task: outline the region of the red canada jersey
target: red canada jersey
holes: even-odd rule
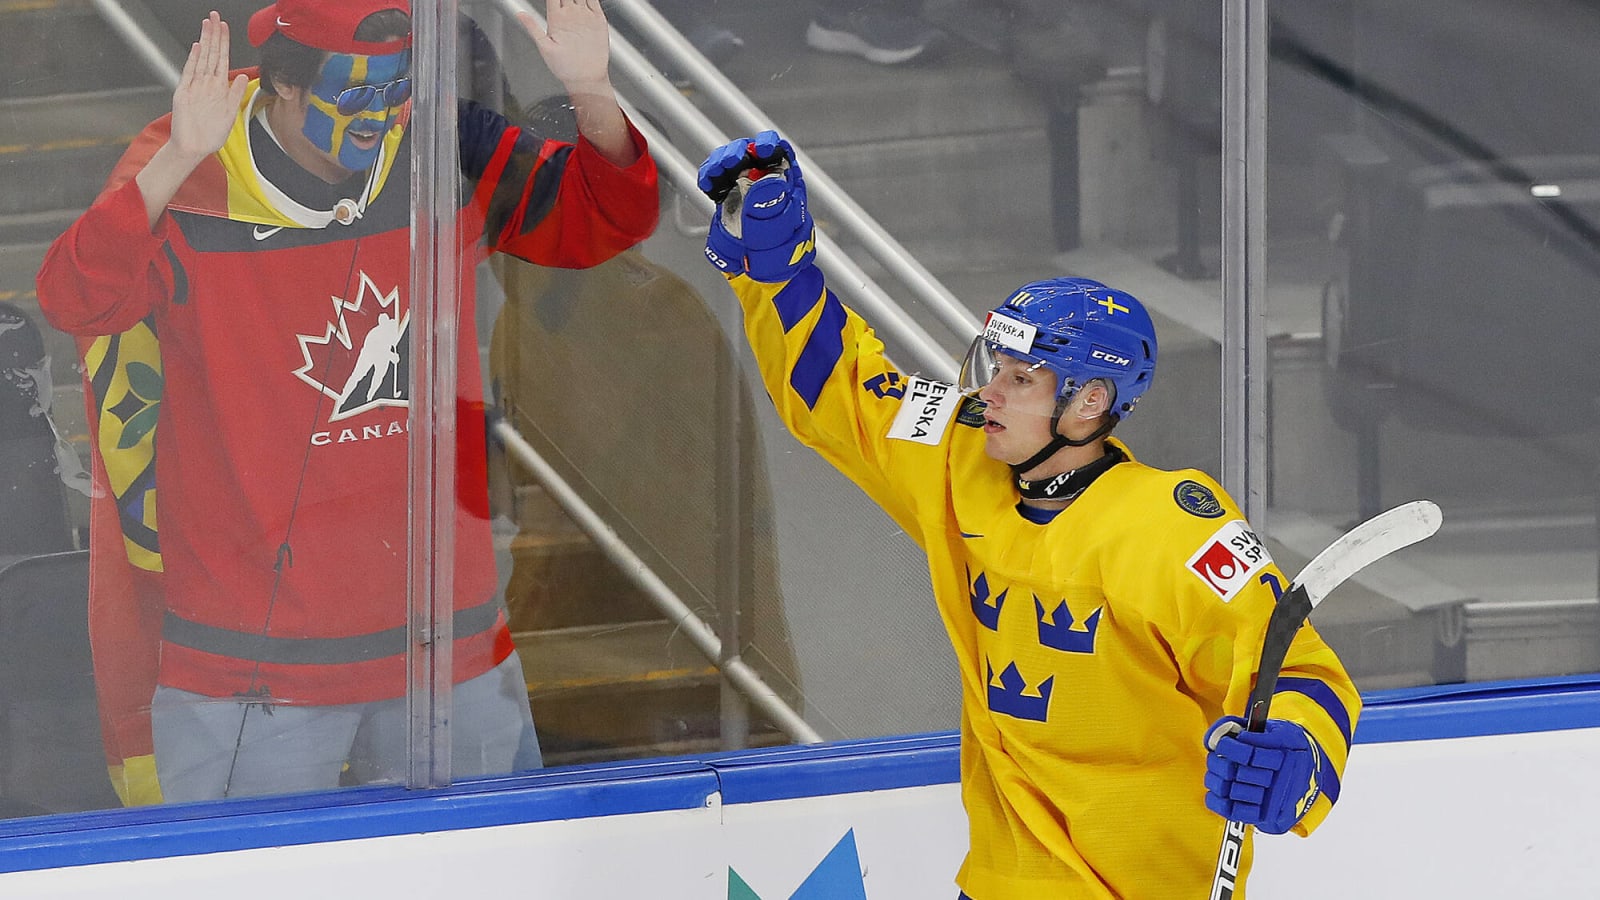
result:
[[[309,183],[253,118],[254,84],[228,146],[195,172],[151,232],[134,176],[166,138],[168,119],[153,124],[125,156],[99,200],[53,244],[38,278],[40,304],[53,325],[77,335],[114,335],[144,323],[159,337],[158,396],[98,397],[100,427],[125,426],[135,415],[155,416],[155,502],[165,599],[159,678],[161,684],[217,697],[251,692],[289,703],[355,703],[400,696],[405,690],[409,397],[413,305],[410,295],[409,141],[396,132],[378,168],[341,187]],[[591,266],[644,239],[654,228],[658,207],[655,169],[636,132],[640,160],[625,169],[611,165],[582,139],[575,145],[540,139],[466,102],[461,111],[462,201],[457,232],[461,312],[458,347],[458,477],[454,551],[455,677],[458,682],[485,672],[513,650],[499,602],[488,520],[483,392],[474,322],[475,264],[497,249],[542,265]],[[293,212],[317,208],[343,189],[355,212],[309,227]]]

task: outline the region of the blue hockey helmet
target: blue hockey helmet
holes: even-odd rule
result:
[[[1080,388],[1098,378],[1113,389],[1111,412],[1118,421],[1128,416],[1153,379],[1157,354],[1157,343],[1153,323],[1141,302],[1131,295],[1086,278],[1056,278],[1025,284],[988,315],[983,333],[974,341],[962,369],[961,388],[973,394],[986,385],[998,368],[998,354],[1006,354],[1055,371],[1059,379],[1057,418]]]

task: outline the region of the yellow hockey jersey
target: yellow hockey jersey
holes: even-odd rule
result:
[[[936,604],[956,653],[962,680],[961,773],[972,844],[957,881],[974,900],[1018,898],[1200,898],[1208,895],[1226,822],[1204,807],[1205,730],[1220,715],[1241,714],[1252,686],[1266,620],[1288,582],[1228,495],[1199,470],[1161,471],[1130,459],[1111,468],[1053,520],[1040,526],[1022,516],[1009,467],[985,455],[980,404],[947,385],[896,372],[867,324],[826,289],[819,270],[809,265],[788,283],[764,284],[739,276],[731,278],[766,388],[790,430],[868,492],[926,551]],[[1321,747],[1320,795],[1294,830],[1304,836],[1324,819],[1336,797],[1361,699],[1338,659],[1308,623],[1292,643],[1270,714],[1303,725]],[[1253,854],[1247,842],[1239,876],[1241,887]]]

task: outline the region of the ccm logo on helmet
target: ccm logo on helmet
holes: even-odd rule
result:
[[[1091,358],[1122,368],[1131,366],[1132,360],[1124,356],[1099,347],[1093,347],[1090,354]]]

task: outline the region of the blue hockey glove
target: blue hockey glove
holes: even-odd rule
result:
[[[1206,745],[1211,751],[1207,760],[1205,804],[1210,810],[1230,820],[1252,825],[1266,833],[1283,834],[1302,818],[1321,793],[1317,779],[1321,750],[1301,726],[1284,720],[1268,719],[1264,732],[1243,731],[1244,719],[1229,715],[1215,722],[1207,732]]]
[[[699,170],[698,187],[719,205],[733,188],[739,175],[751,167],[775,167],[783,160],[793,163],[793,152],[789,143],[772,130],[765,130],[753,137],[737,139],[713,150]]]
[[[807,209],[805,184],[789,144],[769,129],[751,138],[736,140],[714,150],[699,169],[698,186],[718,204],[707,238],[706,256],[713,265],[727,274],[746,274],[758,281],[777,283],[791,279],[815,255],[813,222]]]

